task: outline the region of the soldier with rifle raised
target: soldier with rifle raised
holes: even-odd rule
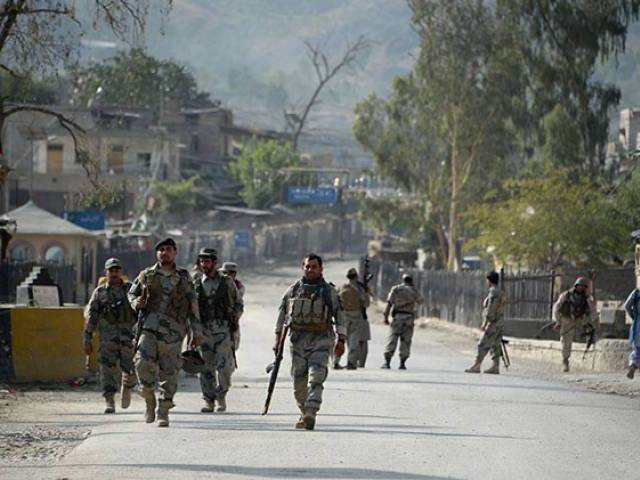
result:
[[[321,256],[311,253],[304,257],[302,265],[303,277],[288,288],[282,299],[276,324],[274,350],[276,354],[276,366],[279,366],[278,354],[281,358],[286,335],[290,327],[290,350],[292,358],[292,373],[295,399],[301,414],[294,428],[312,430],[315,426],[317,413],[321,407],[323,386],[328,374],[329,357],[332,351],[338,356],[344,354],[346,334],[341,305],[335,288],[323,278],[323,264]],[[270,394],[264,407],[267,412]],[[274,390],[270,383],[270,393]],[[272,370],[272,379],[276,378]],[[336,333],[338,338],[335,344]]]

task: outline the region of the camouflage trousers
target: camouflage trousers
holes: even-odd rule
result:
[[[502,354],[502,348],[501,344],[503,332],[503,322],[494,322],[489,325],[484,332],[477,346],[478,350],[478,357],[481,362],[490,350],[491,352],[491,358],[495,361],[499,360]]]
[[[370,331],[368,321],[363,318],[360,311],[356,312],[344,311],[344,318],[347,329],[347,348],[348,352],[347,359],[348,364],[356,366],[364,366],[368,351],[368,341],[370,337]],[[341,357],[335,357],[335,363],[338,363]]]
[[[582,332],[585,324],[583,317],[576,318],[566,317],[560,317],[560,339],[562,346],[562,353],[563,361],[568,361],[571,355],[572,349],[572,344],[576,336],[576,332]]]
[[[104,397],[111,396],[118,391],[121,383],[129,387],[134,387],[136,384],[136,378],[133,361],[133,351],[132,340],[128,339],[116,339],[110,340],[100,341],[98,352],[98,360],[100,371],[100,378]]]
[[[205,400],[213,401],[217,399],[224,399],[231,386],[231,376],[236,367],[233,353],[234,345],[234,339],[232,334],[227,330],[205,331],[204,336],[204,341],[199,349],[205,363],[204,369],[199,375],[200,386]]]
[[[159,379],[160,393],[161,400],[172,400],[177,390],[177,384],[178,374],[181,366],[180,353],[181,353],[182,341],[166,342],[152,332],[143,331],[139,339],[137,352],[134,361],[139,382],[145,388],[155,389],[156,379]]]
[[[384,352],[385,359],[393,357],[397,347],[398,341],[400,341],[399,353],[400,359],[407,359],[410,355],[411,344],[414,331],[414,315],[396,315],[393,319],[389,327],[389,332]]]
[[[331,332],[319,333],[292,331],[290,339],[290,349],[292,360],[291,374],[293,378],[294,396],[298,406],[301,411],[306,408],[320,409],[322,401],[323,385],[327,377],[329,359],[334,343],[334,337]]]

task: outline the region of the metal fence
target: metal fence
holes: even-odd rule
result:
[[[29,274],[35,266],[39,266],[40,264],[28,262],[21,263],[3,262],[0,265],[0,303],[14,303],[16,299],[16,290],[18,286]],[[50,264],[45,266],[53,279],[61,288],[64,302],[69,303],[76,303],[76,271],[74,265],[58,265]]]
[[[507,303],[505,311],[506,334],[517,336],[533,336],[539,331],[540,327],[551,320],[553,305],[561,292],[571,288],[577,276],[585,276],[591,279],[594,297],[598,300],[615,300],[622,301],[635,286],[634,268],[617,268],[583,271],[576,270],[561,272],[544,272],[536,274],[502,274],[502,285],[507,297]],[[407,272],[413,275],[416,287],[424,298],[424,302],[419,311],[421,315],[433,316],[455,323],[476,327],[481,324],[482,302],[487,293],[487,289],[483,272],[466,272],[424,271],[403,268],[396,262],[381,262],[375,282],[377,297],[384,299],[393,285],[399,283],[403,272]]]

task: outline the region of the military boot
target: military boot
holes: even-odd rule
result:
[[[569,361],[568,359],[564,359],[563,362],[563,371],[564,373],[568,373],[570,370]]]
[[[124,383],[121,389],[121,408],[126,409],[130,406],[131,400],[131,388],[126,386],[125,387]]]
[[[493,365],[488,369],[484,371],[484,373],[491,374],[498,374],[500,373],[499,368],[499,360],[493,360]]]
[[[466,373],[480,373],[481,371],[481,366],[483,358],[479,356],[477,356],[474,364],[470,367],[465,370]]]
[[[169,409],[175,406],[171,400],[160,400],[157,411],[157,427],[169,427]]]
[[[105,395],[105,399],[106,407],[104,411],[105,414],[114,414],[115,412],[115,408],[114,395],[115,394],[111,393]]]
[[[353,363],[348,363],[346,367],[347,370],[355,370],[357,369],[357,365]]]
[[[399,369],[402,370],[406,370],[406,358],[401,358],[400,361]]]
[[[295,429],[304,429],[306,425],[304,419],[304,414],[301,414],[299,418],[295,424]]]
[[[384,362],[380,368],[385,369],[390,369],[390,365],[391,357],[386,355],[385,354],[384,361]]]
[[[632,379],[634,378],[635,372],[637,369],[637,367],[635,366],[631,366],[628,368],[627,375],[626,373],[627,378]]]
[[[214,400],[204,399],[204,406],[200,409],[201,413],[213,413],[214,411]]]
[[[155,390],[151,387],[143,387],[141,395],[145,400],[146,403],[145,420],[146,423],[153,423],[155,420],[155,411],[157,403],[155,395]]]
[[[336,370],[341,370],[345,368],[340,365],[339,361],[336,361],[333,366],[333,369]]]
[[[224,396],[222,396],[216,399],[218,406],[216,410],[218,412],[225,412],[227,407],[226,402],[226,397]]]
[[[318,409],[314,408],[307,408],[305,411],[303,418],[304,426],[305,430],[313,430],[315,426],[316,420],[316,416]]]

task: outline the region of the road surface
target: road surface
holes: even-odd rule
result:
[[[395,357],[390,370],[379,370],[386,331],[383,325],[374,325],[368,367],[355,371],[330,371],[315,432],[293,430],[298,414],[292,393],[287,354],[269,416],[260,416],[267,384],[264,366],[271,361],[274,321],[281,294],[300,272],[295,267],[263,272],[245,280],[247,288],[242,344],[238,354],[239,369],[234,376],[234,385],[228,396],[228,413],[202,415],[197,379],[182,378],[168,430],[143,423],[144,401],[136,396],[130,408],[113,416],[102,415],[102,401],[96,392],[84,396],[82,402],[56,402],[37,408],[43,424],[85,426],[91,433],[56,464],[0,466],[0,479],[64,478],[185,479],[221,478],[412,479],[577,479],[640,478],[632,453],[636,445],[640,415],[639,400],[585,391],[576,385],[541,380],[519,373],[517,366],[501,376],[464,374],[474,354],[452,350],[427,331],[417,330],[408,371],[398,371]],[[326,278],[337,284],[343,282],[348,262],[328,262]]]

